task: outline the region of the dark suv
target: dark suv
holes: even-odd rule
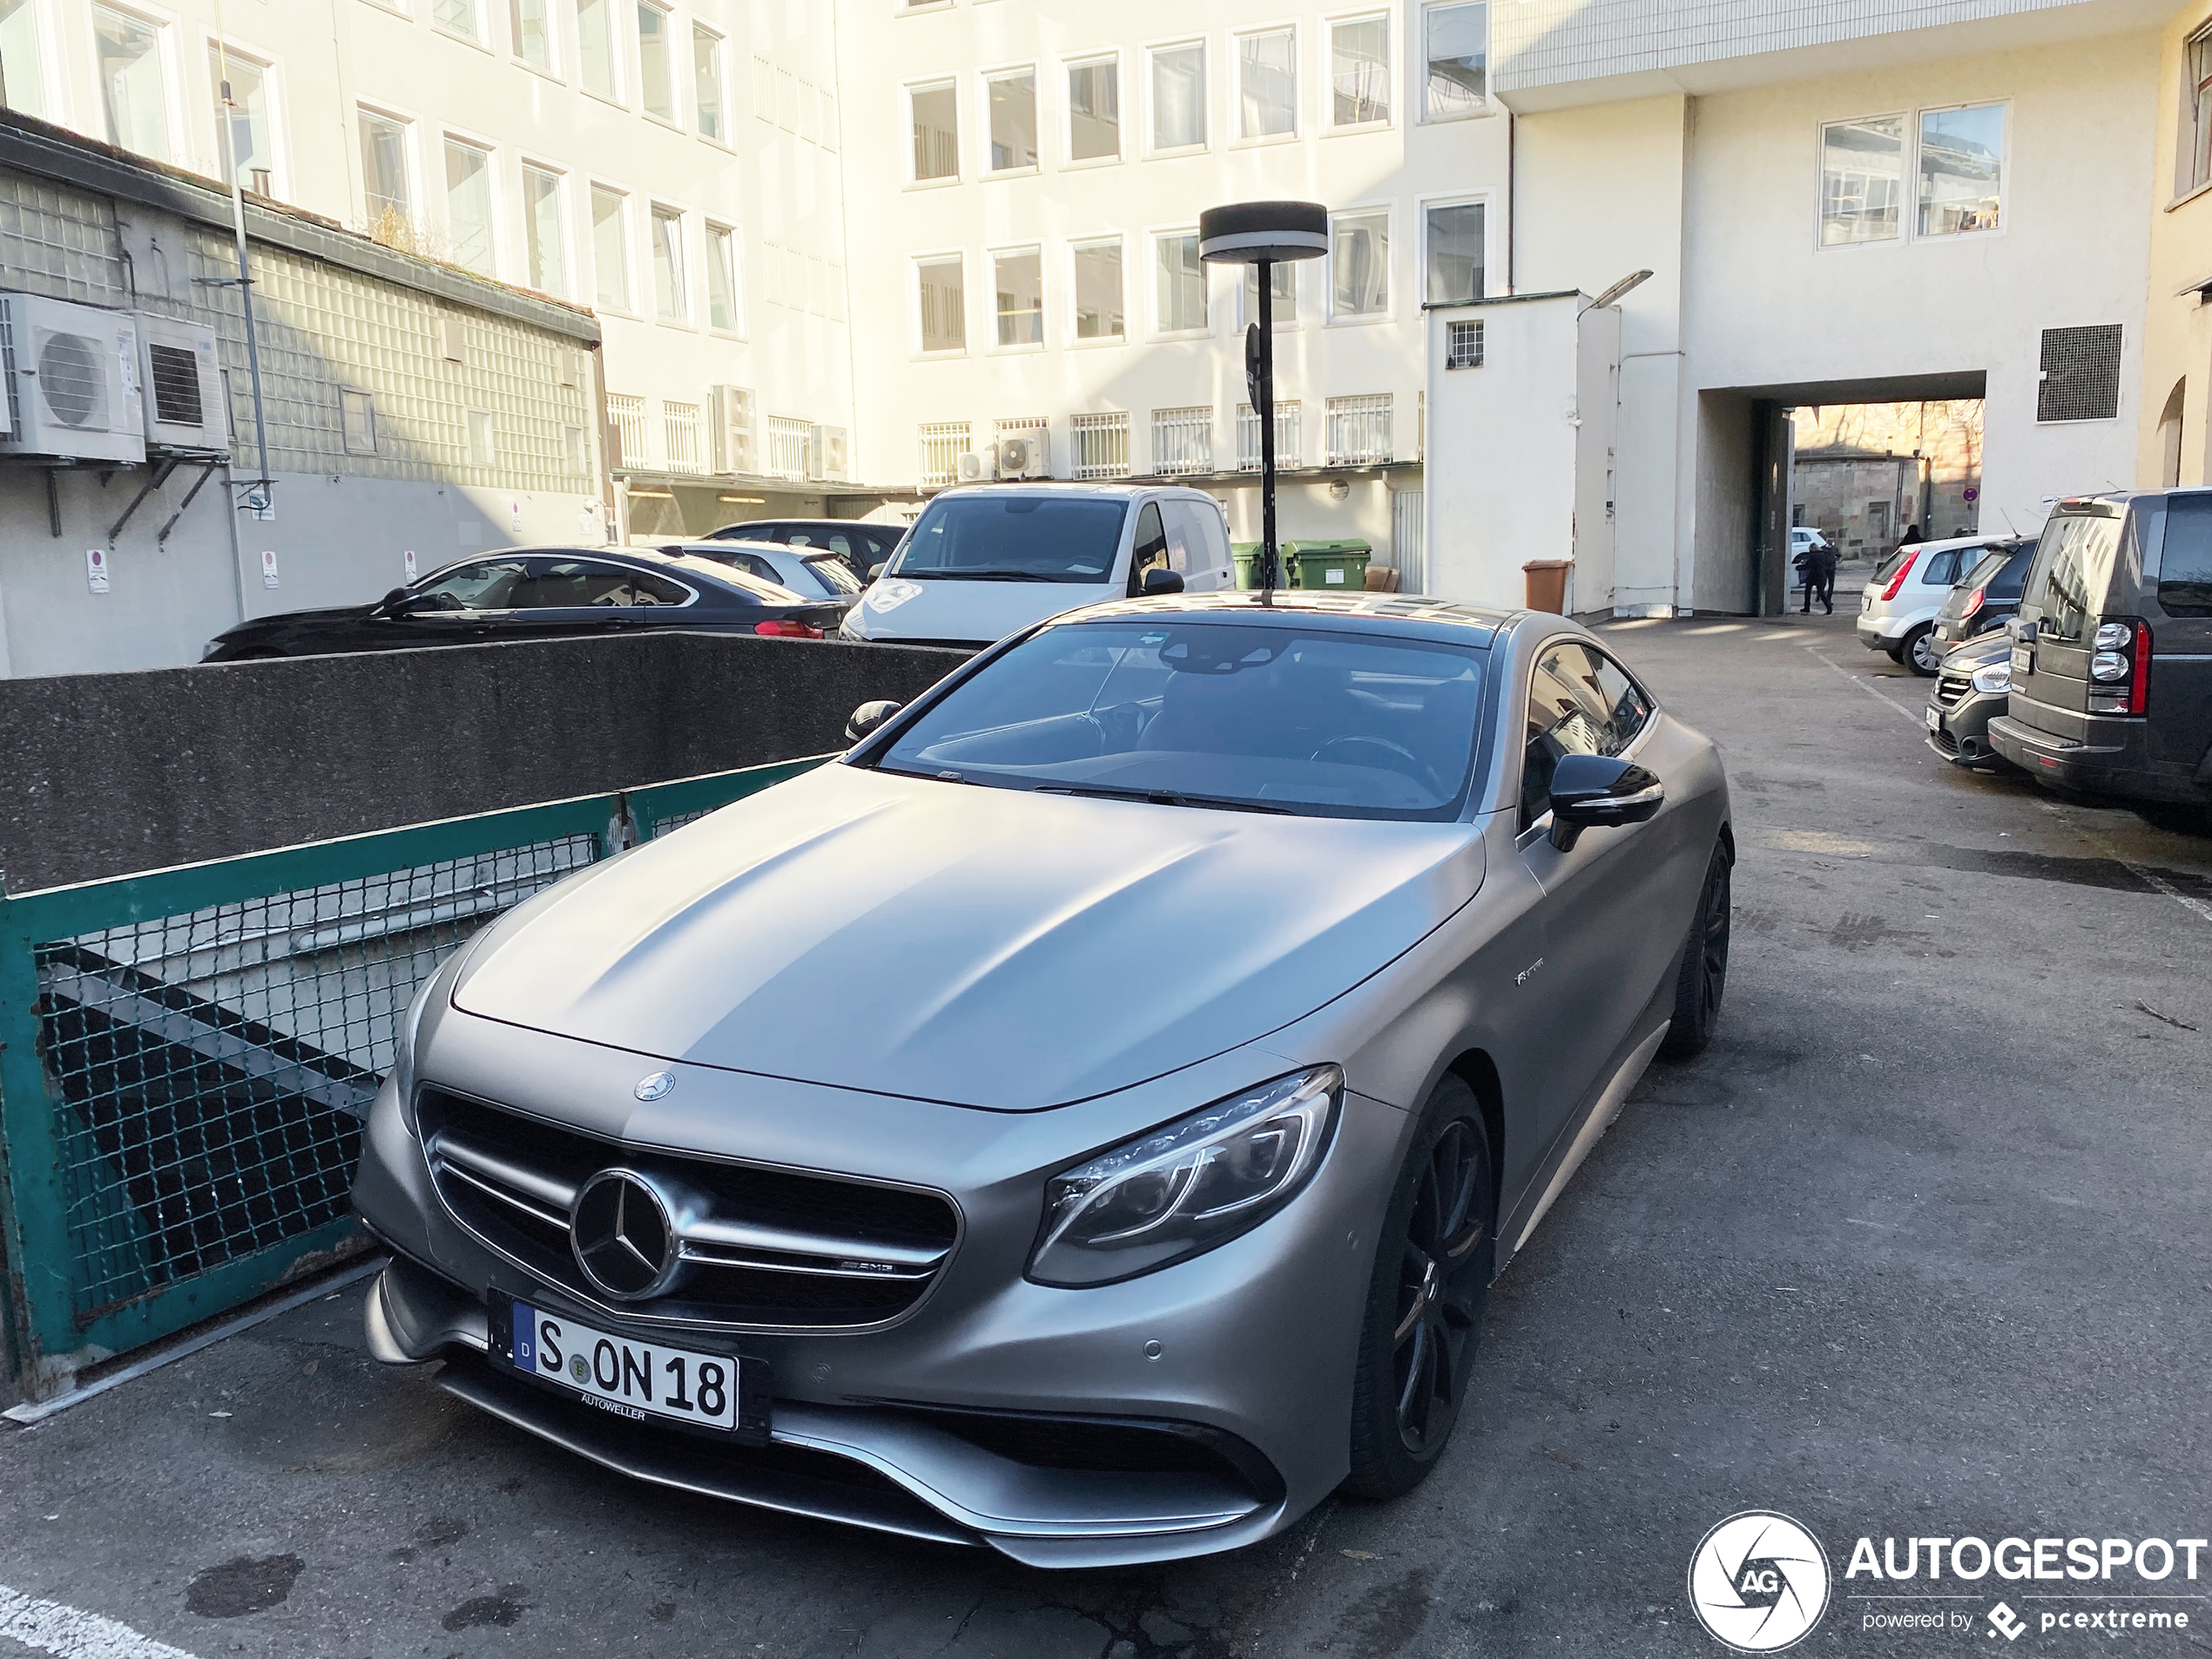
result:
[[[2150,800],[2212,804],[2212,489],[2179,489],[2071,498],[2060,502],[2042,532],[2013,630],[2009,711],[1990,722],[1989,739],[1999,752],[2040,780],[2081,790]]]
[[[1993,546],[1958,580],[1938,613],[1934,635],[1943,650],[1998,629],[2018,614],[2020,602],[2037,544],[2025,540]]]

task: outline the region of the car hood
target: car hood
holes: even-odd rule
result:
[[[1048,617],[1086,605],[1123,597],[1123,585],[1110,582],[1096,585],[1050,582],[1008,582],[936,579],[915,582],[891,575],[870,585],[849,616],[847,627],[869,637],[992,643]]]
[[[2009,660],[2013,642],[2008,632],[2000,628],[1959,643],[1945,653],[1942,664],[1946,670],[1960,674],[1970,674],[1993,664]]]
[[[1387,965],[1475,894],[1483,873],[1478,827],[1281,816],[1018,793],[831,765],[703,819],[550,892],[502,920],[472,953],[453,996],[463,1012],[666,1059],[994,1110],[1040,1110],[1127,1087],[1226,1051],[1299,1019]]]
[[[329,622],[363,620],[376,609],[372,605],[355,605],[284,612],[247,620],[232,626],[216,637],[230,640],[281,632],[300,625],[311,626]]]

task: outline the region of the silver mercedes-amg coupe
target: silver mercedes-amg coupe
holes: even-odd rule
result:
[[[1088,1567],[1223,1551],[1283,1529],[1328,1494],[1402,1494],[1434,1467],[1469,1389],[1487,1287],[1536,1225],[1654,1055],[1695,1055],[1712,1035],[1726,972],[1732,840],[1724,773],[1711,743],[1671,717],[1596,637],[1567,619],[1393,596],[1296,593],[1150,597],[1075,610],[1002,641],[906,707],[865,705],[843,758],[551,887],[482,932],[426,985],[373,1111],[355,1197],[394,1256],[368,1306],[372,1349],[392,1364],[443,1359],[442,1386],[519,1427],[641,1479],[777,1509],[999,1550],[1036,1566]]]

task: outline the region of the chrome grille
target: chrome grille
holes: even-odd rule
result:
[[[941,1271],[958,1237],[958,1213],[939,1193],[833,1177],[693,1157],[600,1139],[435,1089],[424,1089],[416,1106],[426,1152],[442,1201],[457,1221],[508,1259],[574,1295],[632,1318],[691,1325],[810,1329],[866,1327],[894,1319],[914,1305]],[[570,1217],[577,1191],[594,1173],[613,1167],[638,1170],[691,1195],[678,1232],[682,1266],[664,1293],[641,1302],[609,1304],[585,1282],[572,1250]]]
[[[1937,707],[1948,711],[1965,699],[1971,689],[1970,680],[1966,678],[1944,674],[1939,676],[1932,698]]]

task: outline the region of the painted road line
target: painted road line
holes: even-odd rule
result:
[[[1845,678],[1851,683],[1898,711],[1917,726],[1925,725],[1925,713],[1912,710],[1877,688],[1862,678],[1852,674],[1833,660],[1827,658],[1811,644],[1803,647],[1817,661]]]
[[[115,1621],[62,1604],[34,1599],[0,1584],[0,1635],[61,1659],[195,1659],[185,1651],[146,1636]]]

